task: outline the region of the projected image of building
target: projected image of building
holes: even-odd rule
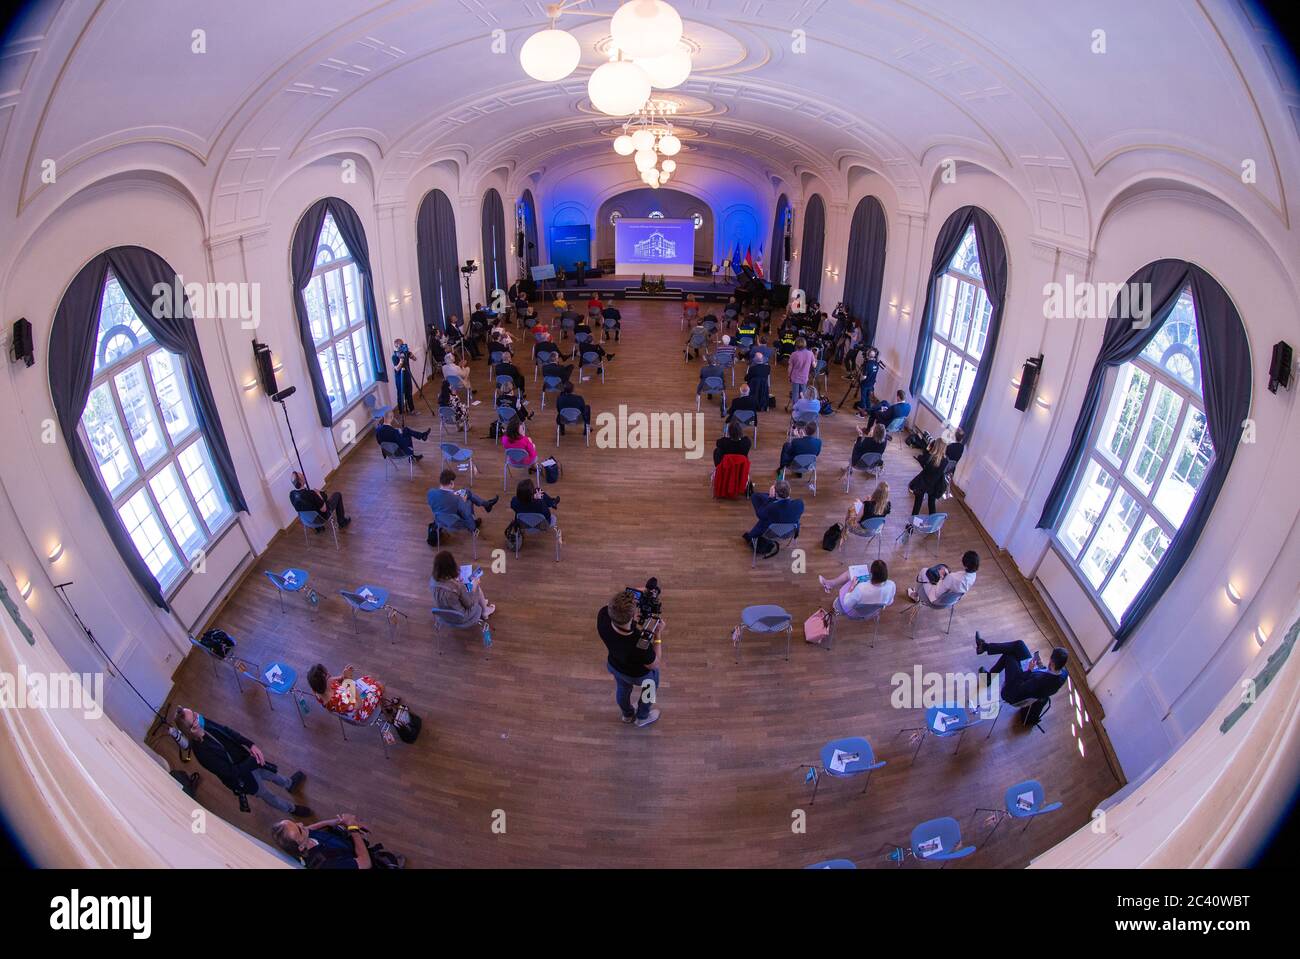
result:
[[[656,232],[645,239],[635,244],[635,256],[653,259],[671,259],[675,257],[677,243],[666,239],[662,233]]]

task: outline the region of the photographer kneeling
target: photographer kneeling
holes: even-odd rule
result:
[[[632,591],[624,590],[615,595],[597,615],[597,631],[608,650],[607,669],[616,681],[616,699],[624,723],[635,723],[639,727],[649,726],[660,718],[660,711],[655,705],[659,683],[659,669],[661,637],[664,629],[662,621],[655,617],[648,623],[639,622],[637,597]],[[653,683],[654,697],[648,697],[643,693],[646,682]],[[634,689],[639,689],[634,707],[633,702]]]

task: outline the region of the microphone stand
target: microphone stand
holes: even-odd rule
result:
[[[299,471],[303,478],[305,486],[310,488],[302,462],[299,448],[297,446],[286,404],[284,397],[276,400],[282,408],[290,436],[291,440],[300,469]]]

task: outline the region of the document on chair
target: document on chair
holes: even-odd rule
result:
[[[281,682],[283,678],[283,672],[278,664],[274,664],[263,676],[269,684],[275,685]]]
[[[927,858],[943,851],[942,839],[936,836],[928,840],[918,843],[916,848],[921,857]]]
[[[861,757],[859,753],[847,753],[841,750],[836,749],[833,754],[829,766],[830,770],[837,773],[843,773],[849,764],[859,762]]]
[[[1024,792],[1017,795],[1017,807],[1026,812],[1034,808],[1034,794],[1031,792]]]
[[[375,599],[375,596],[368,587],[364,587],[358,594],[364,601],[369,602]]]
[[[933,722],[933,727],[936,732],[942,733],[947,731],[948,727],[960,722],[960,717],[955,715],[949,714],[940,710],[936,712]]]
[[[296,575],[291,569],[284,574],[283,579],[286,585],[293,586],[296,582]]]

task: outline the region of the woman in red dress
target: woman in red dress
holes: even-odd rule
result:
[[[325,709],[340,716],[346,721],[358,724],[366,724],[380,707],[384,693],[384,684],[370,676],[355,676],[355,667],[347,665],[339,677],[331,677],[324,665],[317,663],[308,673],[308,683],[318,700]]]

